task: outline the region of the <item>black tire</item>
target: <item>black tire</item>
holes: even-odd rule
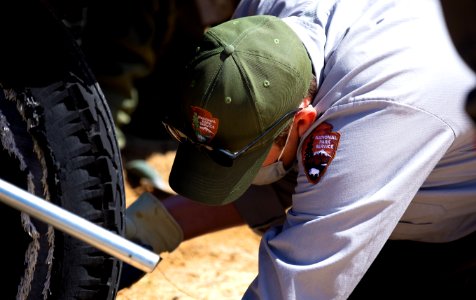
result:
[[[104,97],[94,77],[91,73],[79,49],[60,22],[37,1],[15,1],[0,3],[0,34],[12,43],[10,48],[2,47],[0,54],[0,147],[0,178],[56,204],[92,222],[123,236],[125,199],[120,152],[115,138],[113,121]],[[0,254],[3,259],[2,272],[6,280],[2,281],[2,299],[115,299],[122,265],[120,261],[93,247],[3,204],[0,204],[0,228],[3,238]],[[26,47],[34,47],[35,51],[29,52]]]

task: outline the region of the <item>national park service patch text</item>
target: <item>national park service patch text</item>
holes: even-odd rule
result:
[[[313,184],[317,184],[323,176],[336,154],[340,138],[340,133],[332,131],[333,127],[330,123],[325,122],[320,124],[308,135],[304,141],[302,149],[302,160],[304,169],[309,182]]]

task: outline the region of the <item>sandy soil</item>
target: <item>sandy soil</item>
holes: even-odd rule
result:
[[[119,291],[117,300],[187,300],[198,299],[202,300],[231,299],[240,299],[246,289],[257,273],[257,256],[259,237],[246,226],[240,226],[226,230],[213,233],[183,242],[174,252],[161,254],[162,260],[154,271],[148,274],[135,284],[129,288]],[[175,153],[173,150],[159,153],[155,153],[148,157],[147,161],[167,179]],[[126,179],[126,201],[128,206],[134,201],[139,193],[148,187],[141,186],[132,188]]]

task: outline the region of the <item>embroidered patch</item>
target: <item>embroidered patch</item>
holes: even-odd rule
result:
[[[307,136],[303,144],[302,153],[302,159],[305,172],[310,183],[317,184],[325,173],[336,153],[340,138],[340,132],[332,132],[333,125],[325,122],[316,127],[311,134]]]
[[[209,143],[213,139],[217,132],[218,128],[219,121],[216,117],[215,119],[210,112],[200,107],[192,106],[192,126],[198,141],[202,143]]]

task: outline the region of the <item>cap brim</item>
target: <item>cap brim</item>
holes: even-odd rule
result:
[[[246,153],[235,160],[232,167],[225,167],[218,164],[214,161],[204,152],[188,144],[180,144],[177,150],[175,159],[172,168],[169,181],[171,187],[175,192],[192,200],[211,205],[220,205],[229,203],[235,200],[239,197],[248,189],[266,157],[272,145],[262,147]]]

